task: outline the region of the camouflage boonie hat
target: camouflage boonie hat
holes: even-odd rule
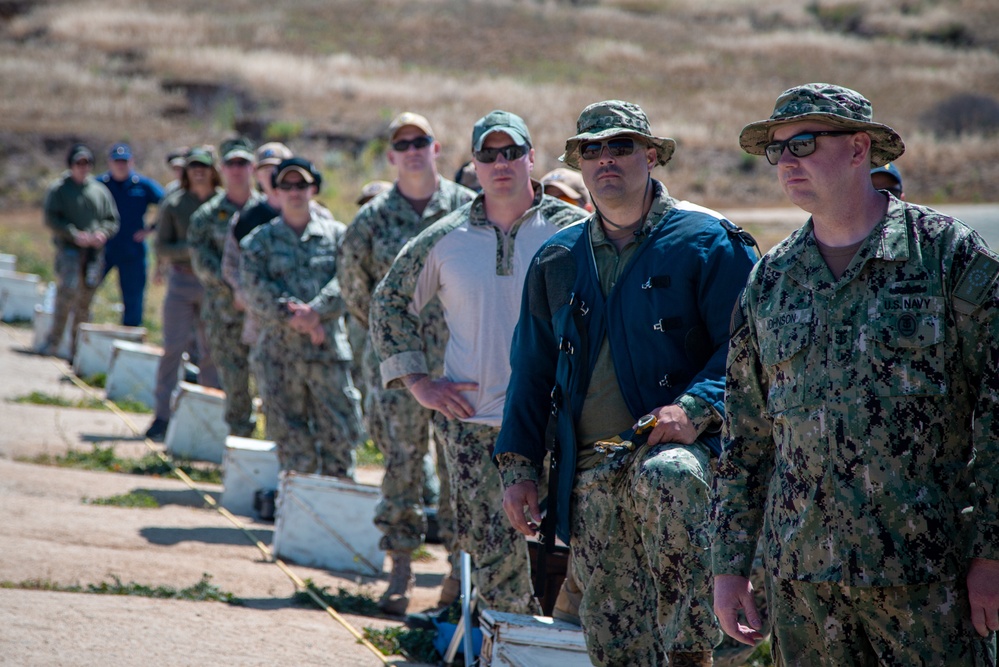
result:
[[[669,161],[676,148],[676,142],[670,138],[654,136],[651,132],[650,124],[644,111],[638,105],[618,100],[609,100],[589,105],[581,113],[577,121],[577,134],[566,140],[565,153],[558,158],[568,166],[579,170],[579,148],[582,142],[602,139],[617,135],[630,135],[642,137],[655,147],[657,154],[657,164],[664,165]]]
[[[878,167],[896,159],[904,153],[905,147],[901,137],[890,127],[872,121],[872,106],[870,101],[854,90],[826,83],[811,83],[789,89],[780,95],[775,104],[774,111],[769,119],[755,122],[745,126],[740,135],[740,145],[747,152],[754,155],[764,155],[766,145],[772,141],[774,129],[779,125],[805,120],[816,120],[840,128],[865,132],[871,137],[871,167]]]

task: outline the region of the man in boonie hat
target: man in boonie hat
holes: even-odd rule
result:
[[[582,590],[578,611],[590,659],[598,665],[684,665],[707,667],[721,635],[710,602],[711,581],[706,538],[711,461],[720,451],[724,369],[730,315],[755,258],[742,233],[718,213],[673,198],[651,172],[671,158],[676,142],[653,134],[645,112],[635,103],[609,99],[586,107],[579,116],[575,135],[566,140],[563,162],[579,171],[595,206],[595,214],[549,238],[536,255],[527,279],[511,357],[512,375],[495,457],[506,487],[504,505],[511,523],[526,535],[533,535],[540,520],[537,477],[554,429],[557,476],[549,479],[548,513],[541,524],[546,543],[556,534],[569,545],[572,574]]]
[[[254,353],[267,422],[268,437],[276,442],[281,470],[348,478],[354,475],[354,450],[366,437],[361,421],[360,394],[353,385],[349,371],[352,355],[344,327],[345,306],[338,283],[336,254],[346,227],[341,222],[315,213],[309,204],[323,183],[320,171],[307,158],[293,157],[278,163],[272,176],[281,209],[279,217],[254,229],[241,243],[241,282],[248,308],[260,329]]]
[[[255,429],[255,412],[253,408],[248,358],[251,350],[241,339],[246,317],[235,305],[234,292],[223,276],[223,262],[225,241],[232,219],[255,205],[265,197],[253,188],[254,145],[245,136],[224,140],[220,146],[224,189],[199,207],[191,217],[188,233],[188,244],[194,271],[204,289],[204,305],[201,314],[222,388],[225,393],[225,417],[231,436],[250,437]]]
[[[535,158],[530,133],[523,118],[502,109],[481,117],[472,127],[471,154],[483,192],[418,234],[404,246],[371,296],[370,329],[384,388],[407,388],[420,405],[434,411],[435,432],[443,439],[454,504],[458,545],[472,555],[480,606],[511,613],[538,613],[531,582],[527,544],[505,519],[502,508],[502,483],[490,458],[504,410],[512,336],[519,313],[524,278],[539,245],[561,227],[586,215],[582,210],[544,194],[539,183],[531,178]],[[439,301],[449,335],[440,365],[440,344],[427,346],[424,317],[436,312]]]
[[[403,388],[383,388],[379,371],[380,360],[371,343],[369,312],[372,293],[406,242],[472,199],[475,193],[439,175],[438,166],[441,146],[427,117],[407,110],[394,118],[388,125],[386,158],[397,174],[394,183],[386,183],[386,188],[360,209],[344,235],[338,261],[339,284],[353,322],[364,330],[365,345],[356,351],[365,390],[365,415],[372,440],[385,457],[385,472],[381,485],[382,497],[375,511],[374,522],[383,535],[379,545],[393,560],[389,584],[377,603],[387,614],[405,614],[415,580],[411,565],[412,552],[423,544],[428,525],[424,507],[437,504],[441,538],[451,557],[452,570],[443,582],[440,605],[453,603],[460,591],[459,568],[455,567],[459,553],[454,544],[454,522],[444,450],[437,442],[436,468],[429,452],[431,437],[427,436],[434,414]],[[447,328],[438,299],[421,313],[422,339],[434,375],[443,373],[443,343],[447,338]]]
[[[890,127],[873,121],[871,103],[853,89],[813,82],[782,93],[770,118],[746,126],[739,141],[750,154],[766,154],[790,200],[812,215],[805,225],[776,246],[756,265],[733,317],[726,390],[725,447],[718,464],[713,497],[713,558],[716,611],[724,631],[746,644],[760,640],[761,619],[746,580],[761,532],[777,663],[791,665],[995,665],[995,633],[999,624],[999,457],[993,425],[999,411],[997,344],[999,337],[999,260],[978,234],[958,220],[875,189],[869,171],[902,155],[903,141]]]

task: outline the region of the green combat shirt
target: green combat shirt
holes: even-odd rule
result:
[[[748,575],[761,529],[767,571],[777,578],[858,586],[895,586],[951,580],[964,576],[969,558],[999,559],[999,299],[997,295],[999,260],[978,234],[962,223],[930,209],[890,199],[886,215],[863,244],[839,280],[835,280],[819,254],[809,222],[768,253],[755,267],[734,316],[728,359],[723,452],[718,465],[712,506],[714,574]]]
[[[241,241],[240,276],[249,309],[260,327],[260,337],[256,345],[266,347],[272,355],[277,350],[306,359],[337,361],[351,361],[352,352],[346,335],[343,316],[346,310],[337,279],[337,254],[346,227],[336,220],[318,216],[314,211],[302,234],[298,234],[279,217],[255,229]],[[307,304],[318,312],[326,334],[324,342],[318,346],[312,345],[307,335],[296,332],[286,323],[290,316],[287,306],[289,299]]]
[[[53,231],[53,242],[58,247],[75,247],[73,232],[104,232],[107,238],[111,237],[119,230],[119,216],[113,197],[104,185],[89,175],[82,184],[77,184],[67,171],[51,185],[45,196],[43,208],[45,224]]]

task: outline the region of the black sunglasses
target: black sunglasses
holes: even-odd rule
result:
[[[819,131],[803,133],[782,141],[775,141],[765,145],[765,153],[769,163],[777,166],[785,147],[796,157],[804,157],[816,152],[816,137],[823,136],[839,136],[856,134],[857,131]]]
[[[528,150],[527,146],[513,145],[510,145],[497,148],[484,148],[477,151],[473,151],[473,157],[478,161],[484,163],[492,163],[496,161],[499,155],[503,155],[505,159],[509,162],[515,161],[527,154]]]
[[[286,191],[297,190],[306,190],[314,185],[305,181],[293,182],[282,181],[277,185],[277,189]]]
[[[406,152],[411,146],[417,149],[422,149],[428,146],[433,142],[433,138],[429,136],[421,136],[413,139],[396,141],[391,144],[392,149],[397,152]]]
[[[636,141],[632,138],[624,137],[622,138],[614,138],[603,141],[594,141],[585,143],[580,146],[580,155],[583,160],[594,160],[599,158],[603,151],[605,145],[612,157],[624,157],[633,154],[636,149]]]

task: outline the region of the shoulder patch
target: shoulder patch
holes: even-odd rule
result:
[[[953,297],[976,308],[981,306],[987,299],[991,293],[991,289],[999,276],[999,260],[987,252],[980,250],[975,250],[974,257],[960,279],[953,293]]]

